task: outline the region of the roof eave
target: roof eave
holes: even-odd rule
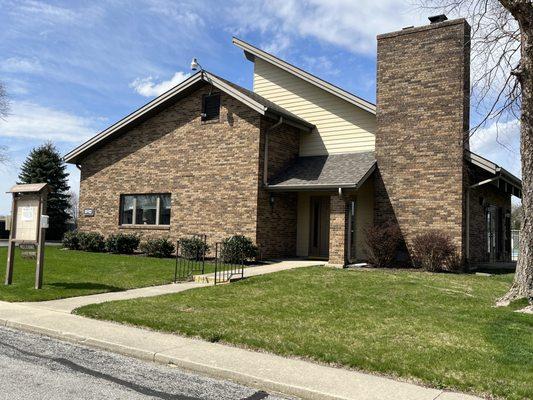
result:
[[[348,189],[352,189],[357,190],[363,185],[376,169],[377,163],[378,162],[374,161],[365,174],[355,183],[348,183],[326,184],[308,184],[286,185],[267,185],[265,189],[272,191],[306,191],[329,190]]]
[[[76,163],[83,154],[95,145],[110,137],[112,135],[132,124],[135,121],[142,116],[169,101],[177,94],[203,79],[201,72],[198,72],[173,88],[164,93],[138,109],[128,115],[109,127],[99,133],[71,151],[64,156],[65,163]]]
[[[470,162],[474,165],[498,177],[508,184],[513,186],[517,191],[513,190],[512,193],[514,196],[521,198],[522,188],[522,181],[517,177],[505,169],[499,166],[493,162],[470,151],[466,151],[466,160]]]
[[[219,79],[206,71],[200,71],[183,82],[143,106],[82,144],[64,156],[64,160],[68,163],[77,163],[82,156],[94,146],[108,139],[123,130],[127,129],[137,122],[144,116],[162,106],[168,102],[185,90],[202,81],[209,83],[233,97],[262,115],[273,114],[283,116],[286,123],[304,131],[311,131],[315,126],[301,119],[296,119],[291,116],[269,108]]]
[[[376,107],[375,105],[344,90],[307,72],[256,47],[235,37],[232,38],[232,43],[243,50],[246,58],[250,61],[255,62],[255,58],[258,57],[306,81],[349,102],[370,113],[376,114]]]

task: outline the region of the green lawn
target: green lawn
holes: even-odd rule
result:
[[[505,292],[512,279],[512,274],[489,277],[386,270],[364,271],[334,270],[316,266],[252,278],[230,285],[204,288],[170,295],[87,306],[74,311],[81,315],[120,322],[268,351],[282,355],[296,356],[388,375],[423,383],[440,388],[447,388],[507,399],[533,399],[533,316],[513,312],[511,308],[492,308],[494,300]]]
[[[7,301],[36,301],[56,299],[104,292],[117,291],[146,286],[165,284],[172,282],[174,278],[175,259],[160,259],[141,256],[121,255],[64,250],[54,246],[48,246],[45,251],[45,257],[43,287],[40,291],[34,289],[35,260],[21,259],[19,250],[16,251],[13,282],[12,286],[4,286],[7,251],[5,247],[0,248],[0,300]],[[212,265],[206,263],[206,273],[213,270]]]

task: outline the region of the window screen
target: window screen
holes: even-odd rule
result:
[[[220,110],[220,95],[218,92],[217,94],[207,95],[203,97],[202,120],[203,121],[219,120]]]

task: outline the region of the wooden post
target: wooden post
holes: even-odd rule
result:
[[[13,270],[15,251],[15,242],[13,241],[14,237],[14,227],[15,229],[17,215],[16,214],[16,196],[13,192],[12,209],[11,214],[10,229],[7,258],[7,262],[5,280],[5,285],[11,285],[13,277]]]
[[[36,259],[35,284],[35,289],[42,289],[43,273],[44,256],[45,236],[45,228],[42,227],[41,222],[41,218],[44,213],[46,209],[46,202],[43,197],[42,193],[39,202],[38,225],[38,239]]]

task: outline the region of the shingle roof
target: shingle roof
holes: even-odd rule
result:
[[[218,76],[214,74],[210,73],[210,75],[216,77],[216,78],[244,94],[244,95],[253,99],[265,107],[281,115],[284,115],[296,121],[298,121],[304,124],[313,125],[294,114],[288,111],[276,104],[270,101],[254,92],[240,86],[236,84]]]
[[[330,187],[334,188],[341,187],[357,187],[360,182],[371,173],[376,164],[374,152],[366,152],[362,153],[342,154],[335,155],[299,157],[293,164],[269,182],[269,188],[274,189],[323,188]]]

